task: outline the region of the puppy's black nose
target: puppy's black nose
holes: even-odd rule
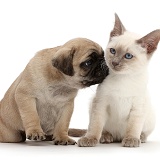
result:
[[[102,72],[97,72],[96,75],[97,77],[101,77],[102,76]]]

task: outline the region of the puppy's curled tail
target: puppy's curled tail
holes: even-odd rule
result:
[[[68,135],[72,137],[81,137],[85,135],[87,131],[86,129],[78,129],[70,128],[68,132]]]

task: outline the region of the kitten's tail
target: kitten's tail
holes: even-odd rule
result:
[[[85,135],[87,131],[86,129],[78,129],[70,128],[68,132],[68,135],[72,137],[81,137]]]

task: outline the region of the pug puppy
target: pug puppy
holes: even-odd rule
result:
[[[108,68],[106,65],[104,58],[104,53],[101,47],[96,43],[90,40],[83,38],[77,38],[69,41],[63,45],[53,48],[45,49],[37,53],[30,61],[24,70],[13,83],[6,93],[0,104],[0,142],[23,142],[27,139],[34,140],[45,140],[48,136],[53,140],[54,144],[61,145],[72,145],[76,142],[68,136],[68,129],[74,106],[74,100],[79,89],[96,84],[101,83],[108,74]]]

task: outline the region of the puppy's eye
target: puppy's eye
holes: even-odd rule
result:
[[[113,54],[116,54],[116,50],[114,48],[110,48],[110,52]]]
[[[84,63],[85,66],[90,67],[93,63],[92,59],[89,60]]]
[[[133,55],[129,53],[126,53],[125,56],[126,59],[130,59],[133,58]]]

